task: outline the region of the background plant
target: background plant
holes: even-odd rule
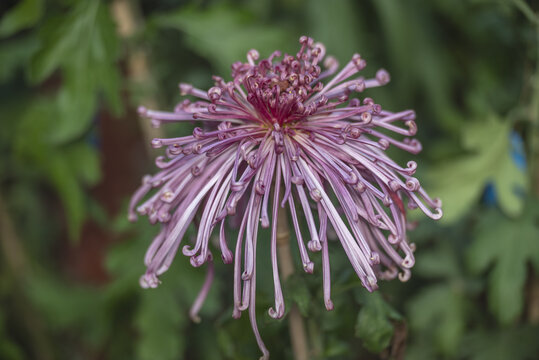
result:
[[[519,0],[351,1],[170,1],[26,0],[2,2],[0,24],[0,231],[3,260],[0,264],[0,359],[251,359],[259,354],[246,319],[231,320],[230,267],[217,266],[219,277],[202,312],[202,324],[189,322],[188,311],[205,275],[180,257],[157,290],[143,291],[138,285],[144,251],[155,230],[142,222],[136,225],[126,223],[126,202],[141,176],[152,168],[145,144],[148,129],[140,123],[134,110],[139,103],[157,102],[160,108],[171,108],[179,98],[177,83],[182,80],[207,89],[209,74],[229,75],[229,64],[241,58],[254,46],[265,56],[277,48],[295,52],[298,37],[304,33],[326,44],[329,53],[346,60],[356,51],[369,60],[369,69],[387,68],[394,81],[368,94],[389,109],[414,108],[418,115],[419,134],[425,150],[417,157],[427,190],[444,201],[444,218],[439,224],[419,219],[418,228],[409,235],[419,248],[412,279],[407,284],[387,283],[375,295],[364,292],[337,246],[332,249],[335,311],[324,311],[319,275],[294,274],[286,283],[289,303],[295,302],[304,316],[314,358],[324,359],[536,359],[539,352],[539,180],[539,9],[535,3]],[[274,358],[291,358],[287,321],[274,321],[267,316],[258,320]],[[269,261],[260,265],[260,315],[273,303]],[[132,31],[122,32],[122,6],[127,3],[135,16]],[[167,128],[172,133],[189,129]]]

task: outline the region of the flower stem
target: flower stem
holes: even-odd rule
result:
[[[26,290],[28,286],[28,281],[32,274],[30,274],[29,260],[22,242],[17,233],[14,222],[10,215],[7,205],[0,194],[0,253],[0,257],[6,265],[4,270],[7,274],[1,273],[7,279],[7,283],[13,281],[13,285],[9,289],[9,298],[14,303],[15,318],[20,322],[27,332],[34,358],[40,360],[49,360],[53,359],[53,351],[50,339],[45,330],[41,316],[35,308],[27,295]]]
[[[533,88],[529,110],[529,118],[532,122],[532,129],[534,129],[531,138],[531,162],[533,189],[536,196],[539,196],[539,108],[539,12],[535,13],[536,23],[536,46],[537,56],[535,72],[532,87]],[[533,271],[529,271],[529,276],[526,288],[527,295],[527,316],[529,323],[535,325],[539,324],[539,277]],[[525,3],[521,6],[527,6]],[[521,8],[522,12],[526,11]],[[518,5],[519,1],[515,1]],[[527,17],[531,14],[526,14]]]
[[[137,89],[149,88],[152,88],[154,83],[151,75],[147,53],[141,48],[131,44],[127,41],[135,36],[137,29],[143,28],[143,20],[140,11],[132,1],[126,0],[114,0],[111,5],[112,13],[117,26],[117,30],[118,34],[128,45],[126,61],[127,61],[128,78]],[[162,129],[151,127],[151,123],[139,115],[139,125],[143,134],[146,146],[147,154],[152,155],[151,139],[162,137]],[[155,107],[157,101],[151,96],[144,92],[142,98],[135,100],[150,108]]]
[[[294,271],[294,267],[290,250],[290,246],[289,242],[290,236],[288,225],[287,213],[285,209],[281,209],[278,213],[277,236],[277,244],[281,276],[285,281]],[[288,315],[289,320],[290,336],[295,360],[309,360],[309,352],[306,333],[304,323],[298,308],[294,303],[292,305]]]

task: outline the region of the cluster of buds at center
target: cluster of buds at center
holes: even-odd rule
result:
[[[181,250],[196,268],[208,262],[208,277],[190,313],[195,317],[208,292],[213,276],[213,257],[209,245],[214,228],[219,227],[219,245],[222,261],[234,264],[234,318],[248,309],[254,332],[264,356],[268,354],[257,329],[255,314],[256,265],[257,251],[262,248],[262,254],[270,253],[274,280],[275,306],[268,311],[273,318],[281,318],[285,310],[278,269],[277,246],[277,214],[288,206],[304,270],[309,273],[315,271],[311,253],[321,252],[325,307],[330,311],[333,307],[330,294],[330,269],[327,232],[330,225],[364,287],[370,291],[376,290],[378,278],[408,280],[413,263],[415,246],[407,241],[406,208],[419,208],[433,220],[441,217],[441,202],[428,196],[414,176],[417,165],[412,160],[402,167],[388,157],[384,151],[391,145],[414,154],[422,150],[420,143],[413,138],[417,130],[414,111],[389,112],[368,97],[359,98],[350,96],[387,83],[390,75],[382,69],[370,80],[356,74],[366,67],[366,61],[356,54],[339,72],[338,62],[332,57],[325,57],[325,47],[309,38],[301,36],[298,54],[281,56],[279,50],[260,62],[257,50],[248,51],[246,63],[239,62],[232,64],[232,82],[214,76],[215,85],[206,92],[186,84],[180,84],[181,94],[196,97],[196,101],[184,100],[171,113],[140,108],[140,114],[151,119],[155,126],[169,122],[200,122],[203,126],[194,129],[192,135],[173,138],[153,139],[154,148],[165,147],[165,155],[155,159],[160,172],[146,177],[130,203],[130,219],[135,220],[138,214],[147,215],[151,223],[161,223],[161,230],[148,249],[145,259],[147,271],[141,279],[143,287],[157,287],[158,277],[168,269],[181,244],[188,226],[196,218],[199,231],[192,244],[184,245]],[[239,222],[239,234],[230,250],[225,221],[231,217]],[[271,227],[271,239],[258,239],[258,226]],[[398,138],[388,136],[392,131]]]

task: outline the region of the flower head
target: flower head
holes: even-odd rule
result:
[[[194,244],[185,245],[180,249],[196,267],[209,262],[208,278],[191,312],[194,319],[207,293],[213,277],[212,253],[208,247],[214,228],[219,227],[219,244],[222,260],[226,263],[234,263],[234,318],[249,307],[251,323],[262,351],[267,354],[257,329],[254,313],[257,247],[270,248],[275,286],[275,307],[268,312],[277,319],[284,315],[284,304],[277,266],[277,214],[288,206],[304,270],[311,274],[315,269],[308,253],[321,251],[325,307],[331,310],[327,230],[330,224],[363,285],[369,292],[377,289],[377,279],[408,279],[413,265],[415,246],[406,240],[406,208],[419,208],[434,220],[441,217],[441,202],[428,196],[414,176],[417,164],[411,161],[403,168],[386,155],[385,150],[391,145],[414,154],[421,150],[420,142],[410,137],[416,134],[415,112],[408,110],[394,113],[383,109],[370,98],[350,97],[367,89],[387,84],[390,74],[381,69],[369,80],[357,75],[367,64],[357,53],[338,73],[338,62],[332,57],[325,57],[325,47],[304,36],[300,38],[301,48],[297,54],[281,56],[279,50],[260,62],[257,50],[248,51],[246,63],[237,62],[232,65],[232,82],[214,76],[215,86],[205,91],[180,83],[181,94],[197,97],[197,101],[183,100],[172,113],[139,108],[142,115],[151,119],[155,126],[169,122],[198,122],[204,125],[194,129],[192,135],[173,138],[153,139],[154,148],[165,147],[166,156],[157,157],[156,164],[161,170],[155,175],[144,177],[142,185],[131,199],[129,217],[134,221],[138,214],[147,215],[151,223],[161,223],[161,230],[148,249],[145,259],[147,270],[140,280],[143,287],[157,287],[158,277],[168,269],[182,243],[187,228],[196,216],[198,231]],[[233,253],[226,238],[225,220],[235,213],[241,218]],[[259,226],[271,228],[271,241],[256,238]],[[309,234],[301,234],[300,218],[305,220]],[[154,189],[153,194],[142,203],[143,198]],[[388,136],[391,131],[402,139]]]

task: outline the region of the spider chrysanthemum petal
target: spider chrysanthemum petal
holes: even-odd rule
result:
[[[198,232],[194,243],[181,247],[182,253],[190,258],[192,265],[197,267],[213,260],[209,245],[211,235],[218,226],[221,257],[225,263],[234,263],[234,318],[247,309],[259,345],[264,355],[268,354],[257,329],[254,312],[257,246],[270,249],[275,290],[275,306],[268,311],[274,319],[284,315],[284,303],[278,271],[276,246],[277,214],[288,207],[305,272],[312,273],[314,266],[309,253],[321,251],[322,255],[324,301],[328,310],[332,309],[327,229],[330,224],[363,285],[369,292],[377,289],[377,279],[408,279],[414,262],[414,245],[408,243],[406,235],[406,208],[419,208],[433,220],[441,217],[441,201],[430,198],[413,175],[417,166],[412,160],[403,168],[388,157],[384,151],[391,145],[414,154],[422,150],[420,143],[413,138],[417,130],[414,111],[408,110],[394,113],[383,109],[370,98],[351,98],[367,89],[383,85],[389,81],[389,73],[380,69],[372,79],[356,75],[367,66],[365,60],[356,54],[338,73],[338,63],[333,57],[325,57],[326,50],[323,45],[303,36],[300,40],[301,48],[296,55],[273,53],[269,58],[260,60],[257,50],[248,51],[246,63],[237,62],[232,65],[232,82],[215,76],[215,85],[206,92],[186,84],[180,84],[181,94],[196,97],[197,101],[184,100],[171,113],[140,108],[140,114],[150,119],[155,126],[169,122],[197,122],[203,124],[190,135],[174,138],[153,139],[153,148],[165,147],[166,157],[158,157],[156,163],[160,170],[156,175],[144,177],[142,185],[131,199],[129,217],[135,221],[137,214],[147,215],[151,223],[161,223],[161,230],[148,249],[145,259],[147,270],[141,281],[143,287],[156,287],[159,283],[158,277],[168,269],[180,247],[188,226],[197,218]],[[226,237],[225,221],[233,215],[239,219],[239,234],[233,246]],[[213,280],[213,266],[209,266],[209,275],[190,314],[195,318]],[[270,243],[257,237],[259,226],[272,228]],[[301,233],[301,222],[305,222],[308,233]],[[398,138],[388,136],[392,131]]]

